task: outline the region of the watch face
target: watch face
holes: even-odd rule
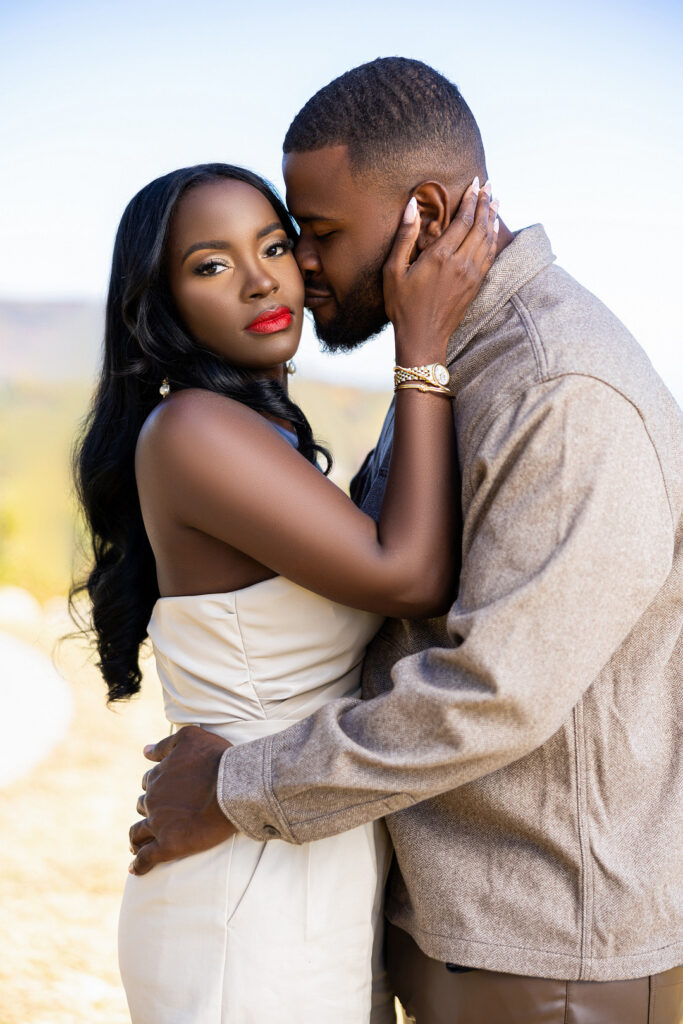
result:
[[[440,364],[435,364],[434,371],[437,382],[443,386],[446,386],[449,382],[450,376],[446,367]]]

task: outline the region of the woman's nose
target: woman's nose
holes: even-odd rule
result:
[[[245,276],[242,292],[244,298],[256,298],[268,295],[279,289],[279,282],[275,276],[263,265],[255,265]]]

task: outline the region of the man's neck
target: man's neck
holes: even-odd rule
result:
[[[507,246],[514,239],[514,234],[507,227],[501,219],[500,222],[496,252],[497,257]]]

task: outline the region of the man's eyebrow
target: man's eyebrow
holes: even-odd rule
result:
[[[316,221],[333,223],[338,221],[341,219],[327,215],[317,214],[297,215],[291,211],[290,213],[299,224],[307,224]]]
[[[189,247],[183,255],[181,262],[183,262],[194,252],[204,249],[227,249],[231,247],[230,243],[222,240],[208,240],[195,243]],[[277,230],[284,230],[282,223],[278,220],[271,223],[258,231],[256,237],[259,240]]]

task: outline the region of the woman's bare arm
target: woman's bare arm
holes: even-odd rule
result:
[[[317,593],[348,605],[391,616],[424,616],[439,613],[451,602],[455,559],[453,519],[455,454],[451,402],[442,396],[401,389],[397,394],[394,448],[379,525],[355,507],[345,494],[293,449],[261,416],[237,402],[209,392],[184,391],[170,397],[151,418],[141,437],[140,450],[145,462],[145,486],[161,497],[179,527],[197,530],[232,546],[272,570]],[[438,242],[411,265],[408,258],[417,232],[415,225],[403,224],[385,273],[387,310],[395,322],[397,361],[409,365],[445,362],[446,345],[495,256],[495,235],[486,195],[479,200],[475,225],[469,230],[476,198]]]

